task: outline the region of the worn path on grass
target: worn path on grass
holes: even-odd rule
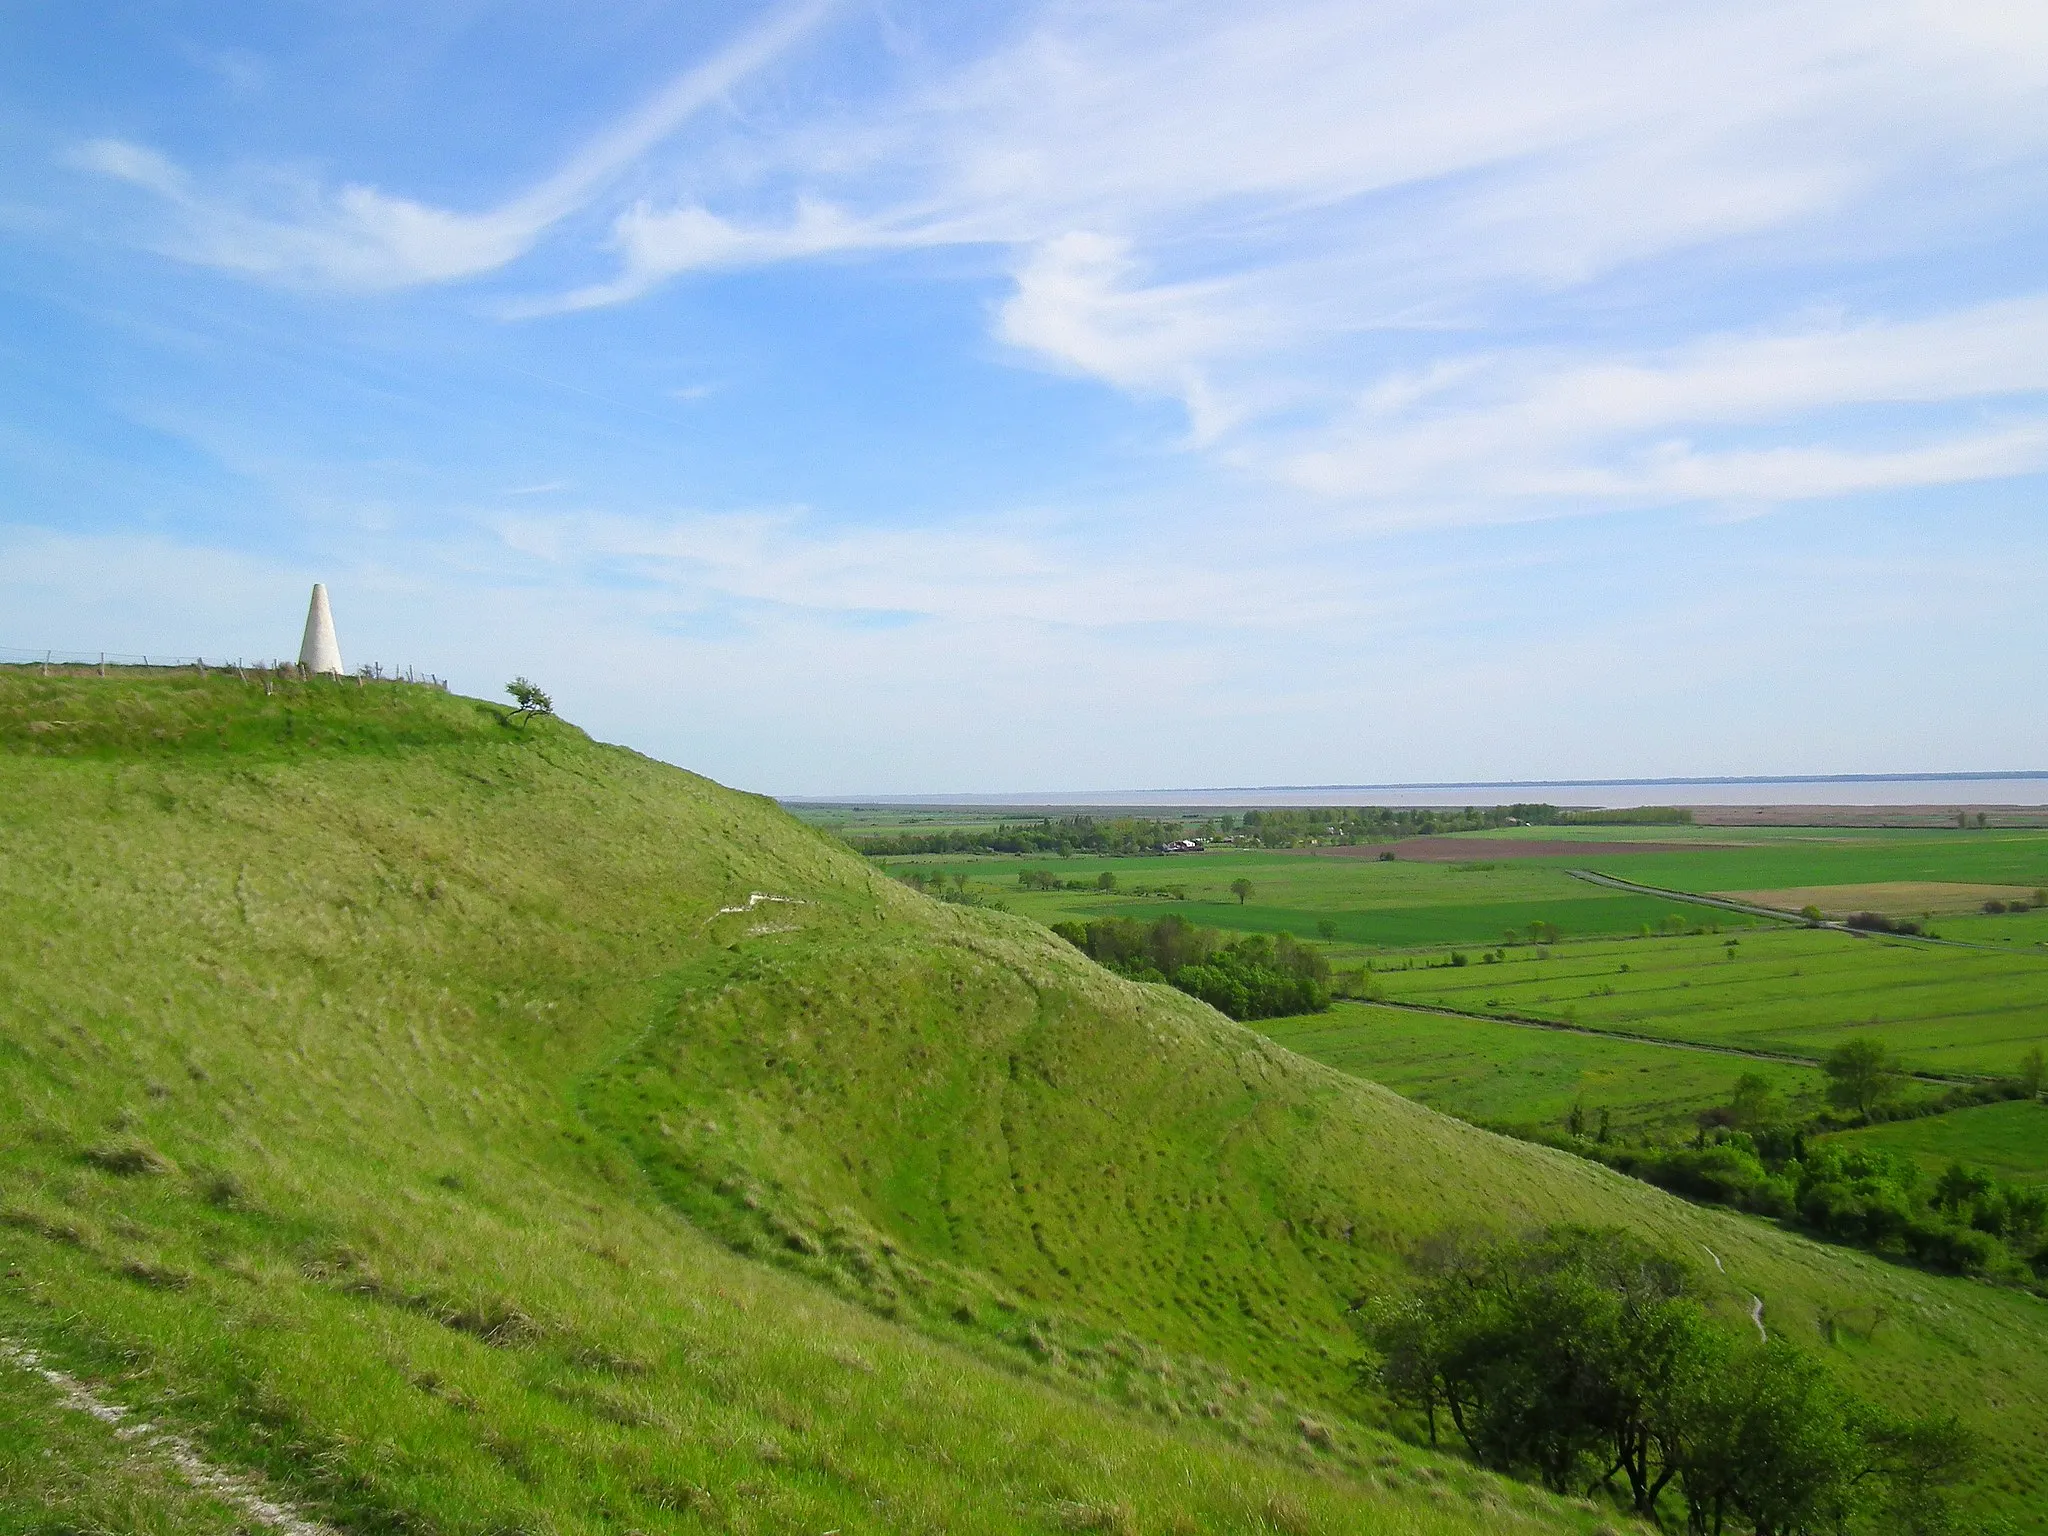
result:
[[[131,1409],[103,1397],[81,1380],[46,1364],[35,1350],[0,1336],[0,1358],[37,1377],[53,1389],[65,1409],[87,1415],[108,1426],[116,1437],[135,1446],[139,1452],[169,1463],[193,1487],[237,1509],[247,1520],[287,1536],[338,1536],[333,1529],[285,1504],[265,1496],[251,1476],[226,1470],[207,1460],[183,1437],[148,1421],[130,1421]]]

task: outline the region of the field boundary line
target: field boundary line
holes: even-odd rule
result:
[[[1343,999],[1354,1002],[1470,1021],[1506,1024],[1521,1027],[1576,1034],[1625,1042],[1823,1069],[1825,1064],[1818,1058],[1751,1048],[1680,1040],[1631,1031],[1596,1027],[1517,1014],[1476,1012],[1435,1005],[1382,999]],[[1916,1070],[1904,1070],[1900,1075],[1922,1082],[1952,1086],[1978,1084],[1992,1079],[1974,1076],[1937,1074]]]
[[[1670,899],[1773,920],[1795,927],[1819,926],[1860,936],[1861,932],[1836,923],[1810,924],[1797,914],[1729,899],[1651,886],[1588,869],[1570,869],[1565,872],[1571,877],[1585,882],[1638,894]]]

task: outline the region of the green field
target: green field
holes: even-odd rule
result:
[[[1642,852],[1602,857],[1589,853],[1583,866],[1646,885],[1697,892],[1921,881],[2012,885],[2028,889],[2048,886],[2048,830],[1780,829],[1769,830],[1696,828],[1700,841],[1733,844],[1680,852]]]
[[[2048,912],[1941,917],[1937,930],[1966,944],[1936,945],[1823,931],[1594,886],[1571,876],[1571,868],[1609,869],[1622,878],[1700,891],[1787,882],[1834,887],[1905,880],[2023,884],[2048,834],[2023,831],[1603,827],[1523,829],[1468,837],[1483,857],[1455,864],[1243,849],[1174,857],[889,859],[888,866],[963,874],[971,891],[1043,920],[1179,913],[1208,927],[1319,939],[1338,968],[1372,964],[1381,996],[1479,1015],[1512,1015],[1643,1037],[1818,1060],[1846,1036],[1876,1034],[1916,1070],[1971,1078],[2013,1073],[2028,1050],[2048,1041]],[[1415,1023],[1357,1038],[1343,1028],[1311,1053],[1454,1114],[1494,1123],[1551,1124],[1579,1097],[1603,1098],[1620,1126],[1675,1135],[1722,1097],[1737,1068],[1674,1060],[1663,1074],[1637,1070],[1646,1061],[1628,1041],[1530,1042],[1523,1033]],[[1015,886],[1018,869],[1042,869],[1084,883],[1110,872],[1120,891],[1029,892]],[[1584,853],[1527,859],[1501,857],[1496,839],[1583,844]],[[1525,941],[1530,922],[1555,923],[1563,941],[1538,947]],[[1136,894],[1132,887],[1184,886],[1184,901]],[[1250,902],[1238,904],[1228,888],[1239,877],[1253,882]],[[1698,842],[1686,852],[1641,851],[1643,843]],[[1643,937],[1672,921],[1708,932]],[[1660,1085],[1641,1100],[1622,1087],[1646,1077]],[[1504,1068],[1546,1052],[1542,1074]]]
[[[1476,1018],[1449,1017],[1372,1004],[1339,1003],[1328,1014],[1258,1022],[1257,1028],[1294,1051],[1388,1087],[1446,1113],[1478,1123],[1562,1129],[1575,1104],[1585,1110],[1588,1127],[1598,1126],[1601,1110],[1609,1112],[1615,1136],[1691,1135],[1699,1108],[1726,1102],[1736,1078],[1749,1071],[1765,1076],[1794,1111],[1818,1109],[1825,1078],[1814,1068],[1755,1061],[1669,1046],[1616,1040]]]
[[[1114,915],[1150,918],[1174,910],[1207,927],[1315,938],[1322,922],[1334,925],[1340,960],[1380,949],[1452,942],[1491,943],[1542,920],[1570,935],[1624,935],[1676,919],[1687,926],[1704,924],[1746,931],[1761,919],[1603,888],[1572,878],[1564,866],[1521,860],[1479,860],[1466,864],[1318,857],[1301,853],[1233,850],[1174,856],[1037,858],[1016,856],[890,858],[879,862],[896,874],[915,868],[967,876],[975,891],[1043,922]],[[1123,893],[1028,891],[1016,884],[1022,870],[1045,870],[1064,880],[1093,881],[1106,872],[1116,879]],[[1171,901],[1138,896],[1131,887],[1184,886],[1188,899]],[[1240,878],[1252,881],[1253,894],[1241,904],[1229,889]]]
[[[512,729],[490,707],[420,688],[286,684],[274,695],[223,677],[37,678],[0,681],[0,1331],[347,1530],[619,1536],[626,1531],[1594,1531],[1612,1511],[1553,1499],[1386,1436],[1387,1407],[1356,1386],[1352,1306],[1404,1281],[1406,1258],[1445,1230],[1612,1221],[1695,1258],[1716,1315],[1743,1331],[1751,1298],[1864,1394],[1908,1410],[1951,1407],[1987,1434],[1971,1504],[2031,1528],[2048,1524],[2048,1304],[2026,1294],[1917,1272],[1679,1200],[1574,1157],[1487,1134],[1284,1048],[1169,990],[1113,978],[1028,919],[924,899],[771,806],[544,721]],[[73,1501],[79,1530],[178,1520],[176,1491],[101,1475],[110,1453],[34,1376],[0,1364],[0,1395],[35,1455],[0,1454],[0,1529],[53,1530],[46,1492]],[[1876,1305],[1891,1321],[1869,1336],[1829,1333],[1826,1319]]]
[[[1954,1160],[1986,1169],[2002,1179],[2018,1183],[2048,1183],[2048,1103],[2015,1101],[1974,1107],[1945,1114],[1889,1123],[1840,1134],[1836,1139],[1880,1146],[1910,1155],[1928,1174],[1937,1176]]]
[[[1974,944],[2039,948],[2048,947],[2048,906],[2017,914],[1959,916],[1940,919],[1935,929],[1942,937]]]
[[[2048,958],[1813,930],[1768,928],[1738,935],[1581,942],[1543,950],[1527,946],[1507,950],[1505,962],[1488,964],[1474,951],[1463,968],[1445,964],[1450,952],[1421,954],[1383,963],[1376,973],[1387,999],[1560,1020],[1595,1028],[1818,1059],[1842,1039],[1867,1033],[1885,1041],[1911,1066],[1933,1072],[1993,1076],[2013,1073],[2028,1049],[2048,1044]]]

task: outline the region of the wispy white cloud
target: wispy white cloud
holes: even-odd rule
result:
[[[689,515],[660,518],[593,512],[502,518],[489,525],[507,552],[580,577],[631,572],[674,601],[757,604],[826,618],[884,614],[948,624],[1012,622],[1088,631],[1168,624],[1242,630],[1286,629],[1399,606],[1390,594],[1361,595],[1348,575],[1333,569],[1307,577],[1292,557],[1259,559],[1251,539],[1238,559],[1218,559],[1219,546],[1181,557],[1100,544],[1083,550],[1068,529],[1023,521],[1007,527],[986,519],[897,529],[836,526],[793,512]]]
[[[2040,294],[1911,321],[1806,327],[1769,333],[1711,337],[1660,353],[1624,359],[1503,351],[1439,363],[1423,376],[1391,376],[1360,395],[1348,417],[1304,447],[1278,450],[1265,466],[1291,482],[1331,497],[1382,499],[1435,495],[1511,509],[1519,498],[1566,498],[1596,509],[1620,500],[1795,499],[2009,476],[2048,467],[2048,296]],[[2013,401],[2017,420],[1890,424],[1882,447],[1814,441],[1849,431],[1860,407],[1964,406]],[[1793,445],[1700,447],[1682,434],[1768,426],[1800,432],[1810,441]]]
[[[67,156],[70,164],[145,188],[165,201],[172,216],[158,243],[166,253],[184,260],[277,281],[366,290],[392,289],[470,278],[498,270],[527,252],[546,231],[585,206],[628,167],[810,33],[831,8],[835,0],[799,0],[782,8],[708,60],[682,72],[648,102],[582,147],[555,171],[513,198],[480,213],[440,208],[359,183],[332,189],[292,176],[270,176],[257,196],[203,183],[153,149],[113,138],[88,142]]]
[[[791,219],[776,227],[742,227],[695,205],[658,212],[642,201],[619,217],[614,227],[615,242],[623,257],[623,270],[616,278],[572,292],[560,299],[523,305],[524,314],[600,307],[640,297],[664,281],[686,272],[745,267],[843,251],[898,249],[927,242],[917,236],[862,223],[835,206],[801,198]]]
[[[2039,392],[2040,300],[1891,317],[1670,343],[1539,349],[1495,340],[1526,311],[1645,263],[1712,249],[1721,265],[1760,275],[1828,246],[1900,248],[1949,238],[1940,210],[1955,178],[2028,167],[2009,189],[2037,186],[2048,159],[2048,33],[2037,19],[1988,0],[1932,8],[1913,0],[1828,0],[1795,13],[1753,0],[1686,9],[1590,0],[1535,11],[1502,3],[1454,13],[1326,0],[1256,10],[1183,0],[1139,9],[1047,4],[1009,46],[840,117],[771,131],[739,180],[667,210],[642,201],[616,221],[620,275],[569,296],[577,306],[623,301],[683,272],[850,252],[967,243],[1004,251],[1016,286],[993,310],[997,338],[1052,366],[1186,406],[1192,445],[1334,499],[1406,499],[1376,515],[1405,523],[1472,515],[1460,497],[1506,498],[1490,515],[1533,516],[1569,497],[1695,499],[1752,475],[1757,497],[1805,496],[2024,472],[2037,466],[2026,421],[1922,423],[1913,446],[1858,447],[1839,412],[1861,404],[1976,405]],[[1703,425],[1796,428],[1805,443],[1700,447],[1669,435]],[[795,213],[766,221],[717,211],[721,198],[743,210],[783,197]]]
[[[782,8],[516,197],[480,213],[458,213],[367,186],[286,188],[284,212],[257,213],[145,147],[109,140],[82,147],[73,162],[149,190],[176,213],[167,250],[266,278],[382,289],[499,271],[576,210],[605,214],[604,275],[499,311],[521,316],[629,303],[680,277],[828,257],[977,246],[1011,285],[990,307],[992,333],[1019,358],[1185,407],[1190,447],[1389,524],[1537,515],[1620,500],[1784,499],[2031,472],[2047,329],[2042,298],[1889,300],[1827,326],[1793,319],[1807,302],[1796,268],[1822,253],[1930,250],[1954,238],[1955,193],[2032,207],[2048,169],[2048,26],[2036,9],[1990,0],[1823,0],[1795,9],[1759,0],[1674,8],[1641,0],[1568,0],[1538,9],[1499,0],[1455,10],[1353,0],[1299,0],[1248,9],[1214,0],[1107,7],[1043,0],[976,56],[921,61],[832,98],[781,100],[665,152],[680,130],[814,30],[824,2]],[[1682,259],[1753,285],[1748,321],[1681,322],[1653,280],[1624,300],[1600,286]],[[1580,298],[1601,316],[1601,342],[1532,346],[1530,317]],[[1907,403],[1927,409],[1880,446],[1866,441],[1871,413]],[[625,206],[603,204],[629,166],[640,170]]]

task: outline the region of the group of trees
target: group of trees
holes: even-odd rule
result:
[[[954,904],[1002,911],[1008,909],[1003,902],[973,890],[965,873],[957,871],[950,873],[913,867],[898,874],[899,880],[926,895]]]
[[[2021,897],[2006,899],[1990,898],[1981,903],[1981,911],[1989,915],[2009,913],[2022,914],[2048,905],[2048,889],[2035,889],[2031,900]]]
[[[1143,818],[1114,818],[1099,820],[1086,814],[981,828],[943,829],[927,833],[879,833],[848,836],[848,844],[869,857],[993,853],[1072,855],[1081,854],[1134,855],[1152,852],[1163,843],[1190,836],[1182,822]]]
[[[1268,848],[1293,848],[1311,843],[1348,846],[1423,836],[1497,829],[1513,825],[1658,824],[1690,822],[1690,810],[1667,807],[1573,811],[1537,802],[1484,808],[1282,807],[1189,819],[1071,816],[1001,824],[995,827],[853,834],[846,839],[856,850],[870,856],[947,855],[977,853],[1134,855],[1157,851],[1162,845],[1190,837],[1246,843]]]
[[[1324,1011],[1330,1006],[1332,973],[1327,959],[1314,947],[1296,942],[1290,935],[1251,935],[1227,940],[1223,934],[1197,926],[1175,913],[1150,922],[1115,917],[1054,923],[1053,931],[1104,966],[1133,979],[1166,983],[1209,1004],[1233,1019],[1246,1020]]]
[[[1971,1436],[1953,1419],[1905,1419],[1879,1411],[1842,1388],[1818,1362],[1780,1340],[1759,1343],[1717,1324],[1702,1303],[1691,1266],[1619,1229],[1556,1228],[1530,1239],[1446,1248],[1414,1293],[1360,1308],[1369,1383],[1423,1416],[1433,1444],[1446,1417],[1477,1460],[1504,1473],[1533,1476],[1555,1492],[1589,1496],[1604,1487],[1653,1523],[1681,1511],[1689,1532],[1794,1536],[1851,1530],[1931,1532],[1950,1528],[1949,1493],[1975,1454]]]
[[[1573,811],[1542,803],[1519,803],[1485,808],[1294,807],[1250,810],[1241,813],[1241,829],[1248,839],[1268,848],[1298,847],[1307,843],[1355,845],[1412,837],[1499,829],[1513,825],[1534,826],[1610,824],[1680,824],[1692,821],[1691,812],[1683,808],[1651,807],[1621,810]]]
[[[1932,1181],[1911,1158],[1871,1146],[1813,1139],[1845,1122],[1825,1116],[1798,1122],[1765,1076],[1747,1072],[1736,1081],[1729,1102],[1702,1113],[1692,1146],[1618,1146],[1604,1134],[1587,1143],[1583,1108],[1576,1107],[1568,1128],[1571,1149],[1677,1193],[1780,1219],[1826,1236],[1914,1259],[1937,1269],[2038,1284],[2048,1281],[2048,1190],[2006,1183],[1958,1161]],[[1827,1059],[1828,1097],[1833,1108],[1857,1121],[2039,1095],[2048,1084],[2048,1060],[2038,1048],[2028,1054],[2012,1078],[1951,1088],[1938,1098],[1894,1106],[1906,1077],[1881,1042],[1861,1036],[1838,1046]]]
[[[1168,845],[1186,840],[1233,841],[1238,838],[1238,818],[1233,813],[1197,818],[1094,817],[1080,814],[1001,824],[993,828],[953,828],[924,832],[881,832],[847,835],[845,839],[855,850],[872,857],[1000,853],[1067,857],[1086,854],[1132,856],[1166,852]]]
[[[1091,879],[1066,879],[1051,871],[1037,868],[1028,868],[1018,871],[1017,882],[1021,889],[1037,891],[1096,892],[1111,894],[1121,891],[1133,896],[1153,896],[1174,900],[1187,900],[1187,887],[1176,884],[1161,885],[1139,884],[1124,885],[1116,874],[1110,871],[1102,871]]]
[[[1719,1132],[1703,1146],[1644,1148],[1594,1146],[1588,1155],[1677,1193],[1779,1219],[1829,1237],[1905,1257],[1944,1271],[2035,1282],[2048,1281],[2048,1191],[2001,1181],[1957,1161],[1938,1180],[1927,1180],[1913,1160],[1873,1146],[1808,1141],[1803,1132],[1779,1130],[1759,1132]]]
[[[2023,1056],[2013,1076],[1950,1086],[1943,1094],[1900,1101],[1911,1075],[1880,1040],[1859,1035],[1837,1045],[1822,1062],[1828,1078],[1827,1100],[1835,1108],[1867,1122],[1909,1118],[2006,1100],[2037,1098],[2048,1086],[2048,1055],[2038,1046]],[[1737,1082],[1739,1092],[1754,1074]]]

